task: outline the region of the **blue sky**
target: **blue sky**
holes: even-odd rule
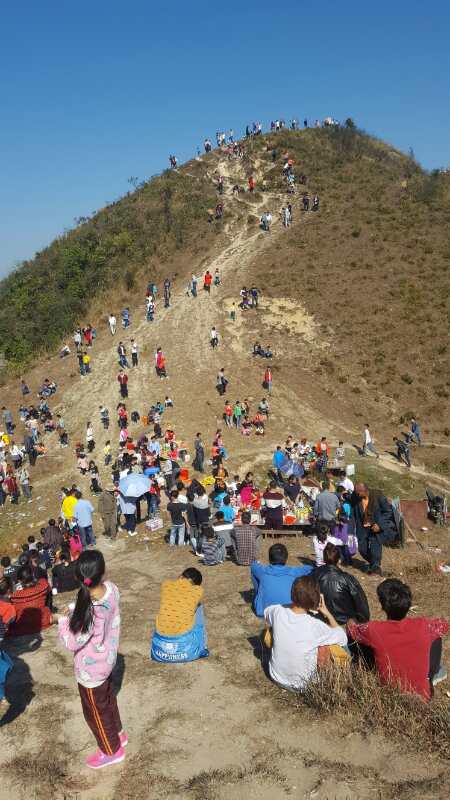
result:
[[[450,57],[449,53],[450,3],[437,0],[427,4],[416,0],[380,0],[376,3],[328,0],[316,4],[302,0],[285,0],[281,3],[247,0],[243,3],[150,0],[54,2],[47,0],[21,0],[3,5],[1,22],[0,157],[0,275],[4,275],[21,259],[28,258],[73,224],[73,218],[90,213],[127,191],[128,176],[147,177],[166,167],[168,154],[173,151],[181,161],[191,157],[206,135],[231,127],[239,131],[256,118],[266,125],[274,116],[320,118],[330,114],[341,120],[351,115],[360,126],[404,150],[412,147],[419,161],[428,169],[450,165]]]

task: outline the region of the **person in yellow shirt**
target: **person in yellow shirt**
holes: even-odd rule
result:
[[[90,360],[91,360],[89,355],[86,351],[83,354],[83,363],[85,375],[86,374],[91,372],[90,364]]]
[[[160,607],[156,620],[156,629],[152,637],[151,650],[151,657],[154,661],[175,663],[192,661],[209,655],[207,644],[202,602],[203,597],[202,574],[196,568],[188,568],[176,580],[164,580],[161,585]]]
[[[70,520],[73,516],[74,508],[77,502],[77,499],[72,491],[63,499],[61,507],[61,513],[65,520]]]

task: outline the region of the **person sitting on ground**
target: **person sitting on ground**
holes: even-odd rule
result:
[[[287,566],[288,552],[286,546],[280,543],[276,543],[269,548],[269,564],[265,565],[257,561],[252,562],[250,571],[255,594],[253,602],[253,609],[257,617],[263,617],[265,609],[270,605],[285,604],[290,602],[292,584],[295,578],[309,575],[313,568],[307,565],[293,567]]]
[[[79,589],[79,584],[75,572],[76,561],[71,561],[70,551],[69,547],[65,546],[58,552],[57,563],[53,566],[52,573],[52,588],[53,594],[61,594],[67,592],[71,592]]]
[[[178,579],[162,581],[160,607],[156,620],[155,631],[152,637],[150,658],[159,662],[187,662],[208,656],[207,642],[202,601],[203,600],[202,575],[196,568],[187,568]]]
[[[323,553],[324,565],[315,570],[314,576],[318,583],[328,609],[340,625],[345,625],[350,619],[359,623],[365,623],[371,618],[367,598],[361,585],[356,578],[338,567],[341,555],[340,548],[330,542],[326,546]]]
[[[219,509],[223,514],[224,519],[225,523],[233,523],[236,516],[236,510],[231,504],[230,496],[226,495],[223,499]]]
[[[203,563],[207,566],[212,566],[220,564],[224,562],[226,555],[226,547],[224,537],[215,531],[214,527],[209,525],[202,528],[202,547]]]
[[[48,526],[45,528],[43,536],[43,544],[47,545],[53,553],[62,545],[63,541],[63,534],[61,530],[57,525],[55,519],[51,518],[48,522]],[[76,501],[76,497],[72,499]],[[75,506],[75,503],[72,505]]]
[[[244,566],[248,566],[258,558],[261,538],[261,533],[257,526],[251,526],[251,513],[248,511],[243,511],[241,515],[241,525],[235,526],[231,534],[233,553],[236,563]]]
[[[317,530],[312,540],[312,547],[314,554],[316,567],[320,567],[324,565],[324,559],[323,554],[325,549],[328,544],[332,544],[338,547],[342,547],[342,541],[331,534],[331,530],[329,524],[325,523],[321,523],[317,528]]]
[[[386,579],[377,586],[377,595],[381,606],[387,617],[386,621],[376,620],[361,624],[350,622],[347,626],[349,636],[355,641],[372,649],[376,669],[382,682],[386,684],[397,685],[402,692],[418,694],[428,702],[433,694],[433,686],[447,677],[446,670],[441,666],[442,638],[450,629],[450,623],[445,618],[407,617],[412,604],[412,595],[410,587],[398,579]]]
[[[272,630],[272,645],[269,666],[270,675],[273,681],[287,689],[298,691],[304,690],[306,684],[320,666],[319,648],[338,646],[342,648],[348,644],[345,630],[339,626],[325,604],[317,583],[312,576],[298,577],[293,583],[291,589],[291,605],[271,605],[265,609],[264,616],[266,623]],[[326,622],[315,615],[319,612]],[[339,653],[345,658],[343,650]]]
[[[50,588],[47,578],[35,580],[31,566],[27,564],[18,569],[17,578],[18,586],[15,591],[9,598],[15,609],[16,619],[9,629],[8,636],[19,636],[38,633],[52,623],[51,610],[47,604]]]

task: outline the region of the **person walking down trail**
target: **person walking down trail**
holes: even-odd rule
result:
[[[291,215],[288,207],[283,207],[281,213],[283,226],[287,228],[288,227],[290,226],[291,220]]]
[[[192,465],[195,470],[199,472],[203,473],[204,469],[204,465],[205,453],[203,443],[201,437],[201,433],[197,432],[194,443],[195,456]]]
[[[190,289],[192,297],[197,297],[198,289],[197,290],[198,284],[198,279],[196,275],[192,273],[190,285]]]
[[[109,410],[103,405],[102,404],[99,408],[100,419],[103,426],[104,430],[108,430],[109,428]]]
[[[393,437],[393,440],[396,446],[397,450],[397,458],[400,463],[404,463],[409,469],[411,466],[410,449],[408,443],[398,439],[397,437]]]
[[[203,287],[206,292],[210,293],[210,290],[213,278],[212,279],[212,275],[209,270],[207,270],[204,276],[204,285]]]
[[[14,426],[13,417],[11,411],[4,406],[2,408],[2,417],[7,433],[10,437],[14,432]]]
[[[128,368],[129,364],[127,358],[127,352],[125,347],[122,341],[120,341],[117,350],[119,360],[119,364],[121,368],[125,367]]]
[[[117,658],[120,630],[120,594],[114,583],[105,580],[105,564],[103,556],[98,550],[80,554],[75,566],[75,573],[80,586],[74,609],[68,616],[58,614],[58,631],[60,640],[66,649],[74,653],[74,668],[85,720],[96,740],[99,749],[85,760],[89,768],[98,769],[119,763],[125,759],[124,748],[129,741],[123,729],[111,677]]]
[[[416,440],[418,446],[421,446],[421,433],[420,426],[418,422],[415,418],[411,418],[411,425],[410,432],[408,436],[409,441],[413,441]]]
[[[167,277],[164,282],[163,290],[164,300],[164,307],[166,308],[170,307],[170,298],[171,294],[170,290],[171,286],[171,282]]]
[[[131,348],[132,366],[137,368],[138,364],[138,348],[137,344],[134,339],[131,339]]]
[[[108,322],[109,324],[111,335],[115,335],[116,331],[117,321],[115,316],[111,313],[109,316]]]
[[[263,383],[263,388],[267,390],[269,395],[271,395],[272,391],[272,372],[271,370],[268,366],[265,370],[264,374]]]
[[[160,379],[167,378],[165,357],[162,351],[161,347],[158,347],[155,356],[155,365],[156,373]]]
[[[225,394],[229,381],[225,378],[224,369],[225,368],[221,368],[217,377],[216,383],[216,387],[219,395],[223,396]]]
[[[361,455],[367,456],[369,452],[373,453],[378,460],[380,456],[378,452],[375,448],[372,435],[367,422],[364,429],[363,438],[363,446]]]
[[[213,349],[217,348],[217,347],[219,343],[219,336],[217,331],[214,326],[211,330],[210,335],[210,342],[211,346]]]
[[[126,373],[122,370],[120,370],[117,379],[119,383],[121,397],[124,398],[128,397],[128,377]]]
[[[153,322],[155,310],[155,304],[153,299],[151,296],[147,298],[146,318],[148,322]]]

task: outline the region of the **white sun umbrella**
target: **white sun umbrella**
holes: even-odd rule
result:
[[[131,473],[120,480],[119,485],[120,492],[125,496],[137,498],[148,492],[150,490],[151,482],[149,478],[142,474],[135,473]]]

